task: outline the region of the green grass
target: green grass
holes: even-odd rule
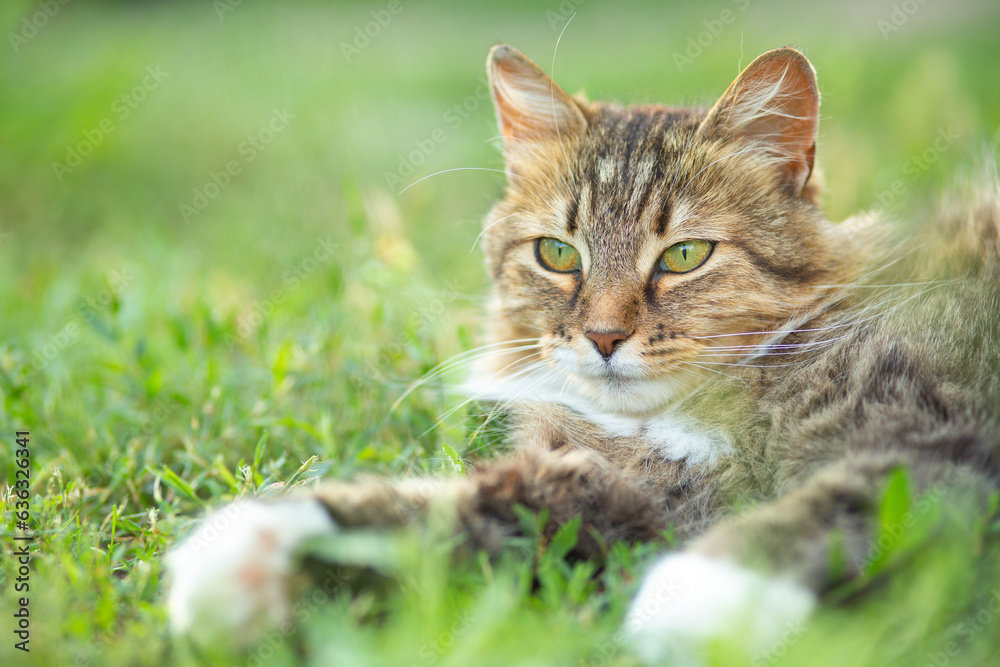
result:
[[[475,244],[480,219],[503,187],[498,174],[476,170],[440,174],[400,194],[384,176],[442,127],[444,137],[404,181],[455,167],[500,168],[492,113],[480,89],[486,50],[497,41],[509,41],[549,69],[562,21],[556,1],[479,8],[470,3],[409,3],[347,64],[342,48],[384,3],[344,6],[313,3],[242,3],[220,20],[211,3],[68,3],[28,42],[0,54],[0,483],[13,482],[15,430],[31,430],[32,522],[38,533],[31,577],[31,654],[15,652],[10,627],[17,564],[8,557],[14,521],[9,494],[0,503],[0,664],[173,664],[200,659],[165,633],[162,554],[205,508],[282,483],[366,472],[457,474],[443,445],[475,460],[489,448],[469,441],[470,423],[463,412],[441,420],[457,401],[439,388],[416,392],[391,411],[407,384],[441,361],[476,344],[486,283]],[[555,76],[568,90],[624,100],[709,104],[756,53],[789,42],[804,48],[817,65],[824,101],[819,156],[828,184],[827,208],[835,219],[874,203],[899,180],[905,197],[921,198],[982,152],[1000,125],[1000,89],[996,85],[998,11],[988,3],[928,3],[885,40],[876,24],[892,7],[751,3],[681,72],[673,58],[731,3],[581,3],[559,46]],[[250,655],[214,655],[218,664],[457,665],[635,665],[617,632],[650,549],[621,547],[596,579],[584,563],[570,569],[528,541],[499,563],[453,561],[441,547],[410,536],[403,544],[398,589],[384,596],[338,595],[308,603],[308,620],[290,636],[273,637]],[[1000,582],[990,524],[946,517],[935,522],[929,551],[898,557],[909,563],[878,595],[825,610],[773,651],[774,665],[941,664],[983,665],[997,659],[1000,617],[989,604]],[[233,160],[240,171],[196,216],[181,212]],[[52,165],[104,124],[101,139],[77,167],[58,175]],[[252,159],[242,144],[272,121],[276,109],[294,115]],[[960,137],[926,170],[912,165],[947,127]],[[14,33],[36,6],[9,2],[0,9],[0,20]],[[141,84],[150,66],[168,74],[131,107],[120,98]],[[717,665],[735,664],[731,645],[718,645]],[[962,624],[978,612],[982,629]],[[467,118],[447,113],[464,102]]]

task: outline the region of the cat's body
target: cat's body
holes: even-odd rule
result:
[[[864,571],[887,478],[897,469],[906,468],[917,491],[946,480],[948,497],[982,504],[1000,481],[1000,198],[994,178],[959,205],[929,213],[918,244],[898,241],[871,215],[831,225],[817,206],[818,187],[813,170],[819,98],[809,61],[792,49],[778,49],[755,60],[711,110],[612,106],[570,98],[525,57],[505,46],[491,52],[490,77],[506,149],[510,190],[487,217],[484,242],[493,289],[489,334],[493,352],[469,386],[477,397],[497,402],[507,415],[512,452],[481,465],[467,477],[422,484],[411,481],[322,486],[316,495],[338,528],[403,526],[441,507],[473,546],[496,551],[519,527],[514,505],[550,512],[549,532],[578,515],[583,521],[576,555],[598,558],[613,540],[654,540],[669,526],[688,544],[685,553],[666,557],[644,586],[629,621],[643,654],[660,656],[679,635],[708,636],[737,616],[801,617],[825,590]],[[186,630],[203,614],[197,580],[233,587],[220,571],[197,570],[184,546],[175,556],[174,626]],[[335,528],[321,516],[296,528],[302,536]],[[232,566],[233,581],[255,562],[251,554]],[[847,565],[831,571],[833,548]],[[684,594],[662,593],[680,583]]]

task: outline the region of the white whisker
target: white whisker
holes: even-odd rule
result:
[[[394,402],[389,411],[391,413],[414,391],[440,375],[462,366],[467,366],[491,357],[491,356],[500,357],[512,353],[539,348],[537,339],[518,339],[485,345],[459,354],[437,365],[420,378],[412,383],[398,399]],[[525,342],[529,343],[511,348],[502,346],[513,345]]]
[[[400,195],[415,185],[432,177],[438,175],[451,172],[471,170],[476,171],[486,171],[506,174],[506,171],[492,168],[472,167],[458,167],[438,171],[423,177],[411,183],[405,187],[397,194]],[[526,178],[515,174],[514,176],[520,178]]]
[[[494,221],[485,227],[477,236],[470,250],[470,254],[474,251],[479,241],[486,232],[491,228],[497,224],[517,214],[513,213],[502,217]]]
[[[470,403],[480,398],[489,392],[489,387],[462,401],[457,405],[443,414],[430,428],[417,437],[422,438],[439,426],[453,414]],[[518,370],[510,374],[507,378],[516,378],[539,369],[546,362],[536,362],[523,369]],[[525,361],[524,359],[519,359],[496,372],[492,377],[499,375],[515,364]]]

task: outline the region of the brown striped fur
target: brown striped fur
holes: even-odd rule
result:
[[[642,379],[613,372],[568,374],[566,384],[600,413],[639,420],[672,410],[703,429],[725,433],[732,450],[709,464],[670,459],[640,434],[613,434],[585,409],[523,396],[506,402],[513,453],[481,465],[467,477],[429,484],[377,482],[323,487],[319,493],[341,525],[399,526],[423,516],[434,504],[448,509],[473,545],[493,550],[518,529],[514,504],[551,512],[550,531],[577,515],[585,521],[578,556],[599,556],[615,539],[650,540],[670,524],[694,549],[787,573],[817,591],[830,583],[828,550],[837,532],[854,566],[836,576],[856,575],[874,535],[875,516],[887,474],[904,465],[920,490],[947,479],[949,487],[981,500],[1000,480],[1000,200],[994,168],[965,194],[908,225],[904,236],[869,214],[834,225],[818,205],[820,189],[814,166],[818,97],[810,63],[795,49],[777,49],[753,62],[712,109],[613,105],[569,97],[522,54],[502,45],[490,53],[489,68],[508,164],[509,189],[486,218],[486,267],[493,281],[488,342],[535,340],[540,347],[493,357],[485,373],[501,383],[537,363],[542,370],[558,366],[558,357],[594,355],[587,331],[621,331],[628,335],[620,347],[642,363]],[[658,255],[673,244],[690,238],[715,241],[713,253],[702,267],[688,274],[655,272]],[[581,251],[584,269],[577,273],[553,273],[540,265],[532,245],[540,237],[557,237]],[[734,507],[756,507],[733,517]]]

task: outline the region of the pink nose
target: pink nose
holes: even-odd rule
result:
[[[625,340],[627,337],[626,333],[622,331],[598,332],[589,331],[584,335],[592,340],[602,356],[607,359],[612,355],[619,341]]]

